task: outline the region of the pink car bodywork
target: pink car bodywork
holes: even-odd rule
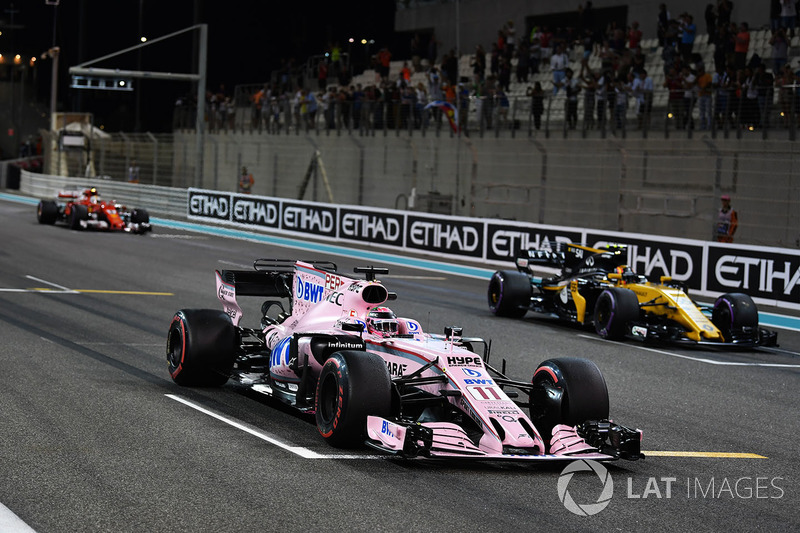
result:
[[[406,457],[495,459],[518,460],[636,459],[642,456],[639,450],[641,431],[628,429],[605,420],[600,422],[601,432],[575,425],[557,424],[543,435],[505,388],[518,387],[531,394],[529,382],[514,382],[487,364],[488,346],[482,339],[462,337],[460,328],[447,328],[444,336],[424,332],[419,322],[409,318],[397,318],[397,332],[389,335],[371,331],[367,325],[370,312],[395,298],[374,275],[383,270],[366,267],[356,270],[367,274],[365,279],[355,279],[314,263],[298,261],[291,265],[291,273],[284,267],[271,274],[266,266],[263,274],[241,271],[216,271],[216,291],[224,312],[242,339],[249,334],[264,343],[259,352],[269,357],[262,374],[236,370],[244,367],[244,363],[232,365],[231,377],[259,392],[276,397],[309,413],[319,409],[320,388],[317,388],[317,403],[302,402],[303,391],[314,385],[330,359],[320,355],[319,339],[324,337],[326,353],[338,350],[360,350],[381,358],[389,373],[395,393],[402,403],[406,391],[443,404],[451,419],[433,420],[427,415],[412,420],[407,417],[367,415],[362,423],[365,443],[372,448]],[[244,313],[237,299],[240,295],[271,295],[279,293],[290,298],[290,312],[283,312],[279,319],[269,319],[265,310],[261,329],[248,330],[240,325]],[[180,359],[169,349],[179,341],[168,341],[168,357],[173,378],[178,382],[187,347],[184,339]],[[539,371],[558,386],[560,378],[548,367],[540,367]],[[623,435],[624,445],[610,443],[608,436],[613,431]],[[480,342],[485,345],[484,357],[472,350]],[[259,282],[264,276],[266,289]]]

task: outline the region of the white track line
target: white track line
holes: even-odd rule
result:
[[[326,455],[318,453],[303,447],[289,445],[269,436],[242,423],[216,413],[176,395],[170,394],[165,394],[166,397],[179,402],[200,412],[256,437],[287,451],[306,459],[332,459],[336,460],[345,459],[383,459],[383,456],[371,455]]]
[[[4,533],[36,533],[35,531],[4,505],[0,502],[0,530]]]
[[[647,351],[678,358],[690,360],[711,365],[726,366],[755,367],[795,368],[800,368],[800,364],[759,363],[719,361],[698,357],[688,356],[657,349],[650,348],[629,343],[627,346],[641,350]],[[586,334],[580,334],[577,336],[595,341],[618,344],[618,341],[612,341]]]

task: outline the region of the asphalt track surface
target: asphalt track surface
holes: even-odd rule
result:
[[[606,464],[614,489],[605,509],[591,516],[574,515],[559,498],[558,479],[576,504],[595,504],[602,495],[603,481],[591,470],[560,476],[567,463],[450,463],[388,459],[364,449],[343,451],[325,445],[312,421],[230,384],[218,389],[187,389],[173,384],[165,368],[165,337],[172,314],[179,308],[217,308],[213,269],[246,268],[258,257],[331,259],[346,273],[356,265],[381,263],[317,250],[289,248],[159,226],[147,236],[71,231],[65,227],[37,225],[34,206],[0,200],[0,361],[0,531],[263,531],[644,531],[797,531],[800,526],[798,444],[800,425],[800,332],[779,329],[780,349],[735,352],[672,348],[649,349],[635,342],[606,343],[590,332],[529,316],[522,320],[496,319],[486,310],[486,280],[393,265],[383,283],[400,295],[392,307],[401,316],[415,317],[427,331],[440,332],[448,325],[462,326],[466,335],[493,339],[492,363],[499,367],[503,358],[512,377],[528,380],[538,363],[550,357],[579,356],[594,360],[606,376],[614,421],[643,429],[646,460]],[[256,325],[258,302],[245,309],[244,325]]]

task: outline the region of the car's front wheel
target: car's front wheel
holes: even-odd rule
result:
[[[391,378],[386,365],[381,357],[373,353],[354,351],[340,351],[331,355],[324,364],[317,383],[315,399],[316,423],[320,433],[329,444],[338,447],[351,447],[364,442],[366,433],[366,420],[369,415],[384,417],[389,416],[391,408]]]
[[[746,338],[758,337],[758,330],[759,320],[757,307],[750,296],[742,293],[728,293],[719,297],[715,302],[712,313],[712,322],[720,331],[725,342],[732,342],[735,337]]]
[[[531,419],[544,439],[548,442],[553,427],[558,424],[573,426],[588,420],[604,420],[609,418],[609,400],[607,386],[601,372],[595,363],[589,360],[580,358],[557,358],[544,361],[537,367],[532,379],[533,389],[531,393],[529,407]]]
[[[81,222],[89,219],[89,214],[87,205],[73,204],[71,208],[70,217],[70,228],[74,230],[79,230],[83,229]]]
[[[168,368],[173,381],[183,386],[220,386],[226,382],[233,365],[237,349],[237,332],[228,315],[221,311],[206,309],[185,309],[177,312],[174,316],[169,329],[166,350]]]
[[[596,301],[594,313],[594,323],[597,334],[606,339],[613,340],[619,340],[625,337],[629,323],[639,318],[640,311],[637,297],[631,290],[619,288],[610,288],[603,291]]]

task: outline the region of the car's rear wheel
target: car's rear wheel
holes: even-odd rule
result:
[[[544,361],[537,368],[531,381],[535,387],[531,394],[529,406],[532,421],[547,443],[553,427],[558,424],[573,426],[588,420],[604,420],[609,418],[609,400],[607,386],[601,372],[595,363],[589,360],[580,358],[558,358]]]
[[[373,353],[354,351],[341,351],[333,354],[327,359],[321,371],[317,384],[315,399],[316,421],[319,432],[327,442],[336,447],[350,447],[363,443],[366,435],[366,425],[367,415],[388,417],[391,410],[391,378],[386,365],[381,357]]]
[[[56,222],[58,215],[58,204],[54,201],[43,200],[39,202],[37,209],[37,219],[40,224],[53,224]]]
[[[88,207],[84,205],[78,204],[73,204],[71,208],[70,219],[70,228],[74,230],[82,230],[81,222],[89,219]]]
[[[531,295],[531,285],[530,278],[521,272],[508,270],[495,272],[490,279],[488,291],[488,302],[490,311],[497,316],[516,318],[520,318],[525,315],[530,305]]]
[[[594,323],[596,332],[602,337],[611,340],[619,340],[625,337],[629,323],[638,319],[640,314],[638,299],[631,290],[619,288],[609,288],[602,292],[596,302],[594,312]]]
[[[206,309],[189,309],[178,311],[174,316],[169,329],[166,350],[168,368],[173,381],[183,386],[220,386],[227,381],[236,355],[237,347],[237,332],[228,315],[221,311]]]
[[[715,302],[712,313],[712,321],[722,334],[724,342],[730,342],[738,335],[758,336],[758,330],[759,320],[757,307],[750,296],[742,293],[728,293],[719,297]]]

